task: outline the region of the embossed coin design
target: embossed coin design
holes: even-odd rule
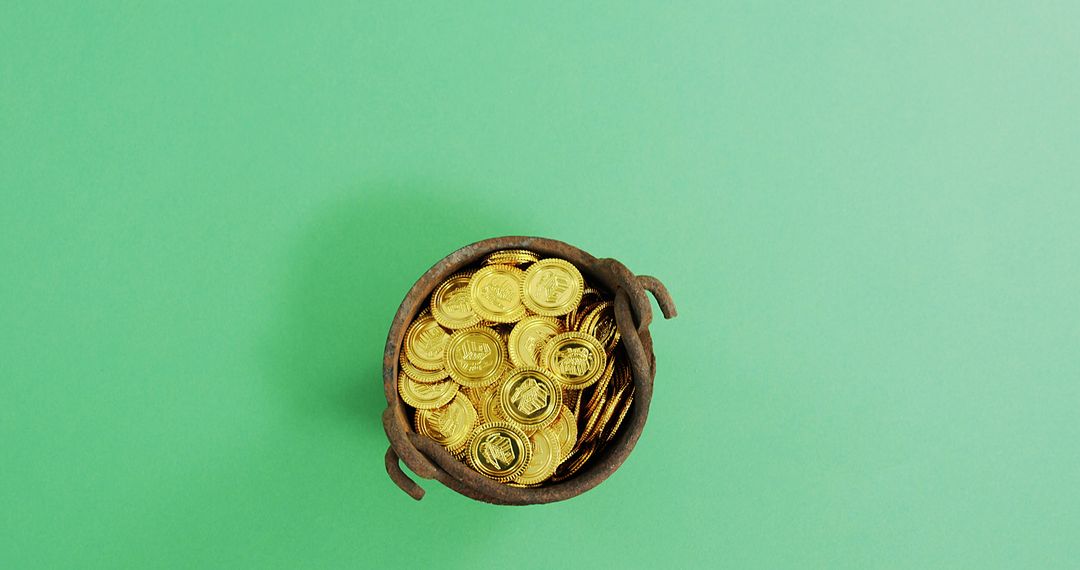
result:
[[[511,330],[508,340],[508,348],[510,360],[517,366],[528,366],[535,367],[539,365],[538,359],[540,349],[545,341],[565,330],[561,322],[555,318],[536,315],[532,315],[521,319]]]
[[[527,308],[540,315],[553,316],[564,315],[573,311],[581,300],[584,287],[583,277],[576,267],[562,259],[549,258],[541,260],[533,264],[526,270],[522,283],[522,301]]]
[[[398,378],[398,385],[399,393],[405,403],[417,409],[431,409],[446,405],[454,396],[458,389],[458,385],[450,381],[445,381],[427,384],[416,382],[402,373]]]
[[[525,314],[526,309],[521,298],[521,285],[525,274],[519,268],[503,265],[489,265],[477,270],[469,280],[469,294],[473,309],[481,318],[498,323],[510,323],[521,319]]]
[[[573,331],[555,335],[545,343],[541,357],[541,363],[550,370],[554,378],[566,387],[579,390],[591,385],[599,379],[605,368],[607,358],[603,346],[591,335]]]
[[[445,354],[445,368],[453,379],[464,386],[475,388],[482,387],[496,381],[501,373],[507,360],[502,339],[496,331],[487,327],[478,326],[454,331],[447,343]]]
[[[469,282],[473,272],[466,272],[456,274],[450,277],[439,286],[432,295],[430,303],[431,314],[441,326],[451,329],[459,329],[477,325],[480,321],[480,316],[476,314],[470,301]]]
[[[415,428],[418,433],[430,437],[453,453],[460,451],[468,441],[477,421],[477,412],[466,396],[458,392],[447,405],[428,410],[422,409],[418,411],[415,417]]]
[[[537,431],[531,435],[529,439],[532,450],[532,455],[525,469],[513,480],[518,483],[528,485],[539,483],[551,476],[561,461],[563,457],[559,439],[549,427]]]
[[[549,375],[539,368],[521,367],[510,371],[499,387],[499,408],[508,420],[530,430],[541,428],[553,422],[562,408],[562,392],[560,387]]]
[[[498,481],[508,481],[519,475],[526,467],[531,457],[531,444],[527,436],[520,428],[505,422],[492,422],[478,426],[474,431],[468,443],[466,457],[471,466],[482,474]]]
[[[449,337],[445,330],[441,328],[429,312],[425,311],[416,319],[406,332],[404,343],[405,352],[410,362],[419,368],[426,370],[437,370],[442,368],[445,348]]]

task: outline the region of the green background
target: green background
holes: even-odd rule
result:
[[[763,3],[572,3],[535,8],[442,4],[103,3],[7,2],[0,10],[0,566],[161,568],[506,567],[958,568],[1076,567],[1080,562],[1080,184],[1080,7],[1074,2]],[[502,509],[473,502],[430,481],[419,504],[390,484],[382,465],[380,357],[392,313],[413,281],[437,259],[473,240],[510,233],[555,237],[664,280],[682,314],[653,326],[659,371],[649,425],[628,463],[598,489],[560,505]]]

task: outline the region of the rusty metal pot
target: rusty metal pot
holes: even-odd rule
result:
[[[652,293],[666,319],[676,317],[676,308],[665,287],[655,277],[635,275],[616,259],[599,259],[573,246],[557,240],[535,237],[509,236],[487,239],[465,246],[442,259],[420,277],[406,295],[392,322],[384,351],[383,378],[387,406],[381,418],[390,444],[385,456],[385,465],[390,478],[404,491],[417,500],[423,497],[425,491],[402,471],[398,461],[402,461],[417,475],[426,479],[436,479],[457,492],[474,499],[494,504],[513,505],[541,504],[564,500],[588,491],[609,477],[627,458],[641,435],[649,411],[655,374],[655,360],[649,328],[653,311],[645,291]],[[613,295],[616,323],[629,361],[635,388],[634,402],[615,439],[574,476],[564,481],[533,488],[512,487],[484,477],[451,455],[440,444],[413,431],[407,408],[398,395],[397,382],[399,356],[407,326],[426,305],[433,290],[446,278],[466,267],[477,264],[488,253],[505,249],[527,249],[546,257],[560,257],[576,265],[589,282]]]

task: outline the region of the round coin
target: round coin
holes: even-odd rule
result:
[[[503,371],[507,360],[503,343],[498,333],[490,328],[478,326],[456,331],[451,335],[446,347],[444,358],[444,367],[455,381],[467,387],[478,388],[495,382]]]
[[[458,393],[447,405],[431,409],[421,409],[417,411],[415,418],[416,433],[430,437],[453,453],[460,451],[467,442],[477,421],[477,413],[467,397],[462,394]]]
[[[584,288],[584,280],[578,269],[572,264],[562,259],[548,258],[534,263],[526,270],[522,284],[522,301],[527,308],[540,315],[551,316],[564,315],[574,310],[580,302]]]
[[[519,475],[528,465],[532,452],[530,440],[521,429],[509,423],[503,422],[492,422],[480,425],[473,431],[466,448],[466,457],[469,464],[478,472],[497,481],[508,481]]]
[[[622,408],[614,423],[606,437],[606,441],[609,442],[617,435],[619,429],[633,402],[633,390],[631,390],[629,396],[622,406]]]
[[[523,265],[535,262],[539,260],[539,256],[533,252],[521,249],[514,250],[503,250],[492,252],[483,258],[482,265],[504,264],[507,265]]]
[[[416,367],[409,361],[404,352],[400,354],[401,371],[417,382],[426,383],[433,383],[447,378],[448,373],[444,368],[440,367],[440,369],[432,371],[424,370]]]
[[[477,270],[469,280],[469,288],[470,302],[474,311],[483,319],[499,323],[510,323],[520,320],[525,314],[526,309],[521,298],[521,286],[525,273],[518,268],[504,265],[490,265]]]
[[[490,389],[481,395],[478,411],[482,421],[486,422],[507,421],[499,406],[499,395],[497,389]]]
[[[562,389],[546,372],[538,368],[520,367],[510,371],[502,382],[499,389],[499,409],[507,419],[529,430],[538,429],[548,425],[555,420],[562,407]]]
[[[459,329],[477,325],[480,321],[480,316],[475,313],[470,302],[469,282],[472,272],[456,274],[450,277],[439,286],[431,296],[430,307],[432,316],[442,326],[451,329]]]
[[[398,376],[398,384],[399,394],[405,403],[417,409],[433,409],[447,404],[456,394],[458,387],[454,382],[446,381],[426,384],[417,382],[403,374]]]
[[[443,357],[449,336],[435,320],[427,310],[419,315],[406,332],[404,343],[404,347],[407,358],[417,367],[426,370],[437,370],[443,366]]]
[[[563,405],[559,414],[555,421],[549,428],[557,437],[559,441],[561,451],[560,462],[568,456],[572,450],[576,442],[578,432],[577,429],[577,420],[572,411],[565,405]]]
[[[550,427],[536,431],[529,438],[532,449],[532,455],[526,467],[519,475],[515,477],[514,481],[520,484],[529,485],[539,483],[550,477],[561,462],[563,455],[561,449],[560,441]]]
[[[549,369],[556,380],[568,388],[578,390],[589,386],[598,380],[605,369],[607,357],[603,346],[591,335],[572,331],[556,335],[545,343],[541,356],[540,362]]]
[[[537,315],[531,315],[520,320],[511,330],[508,340],[509,359],[517,366],[523,366],[538,367],[539,350],[545,341],[565,330],[561,322],[553,318]]]

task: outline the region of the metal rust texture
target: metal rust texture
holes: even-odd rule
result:
[[[419,501],[426,492],[402,470],[399,461],[421,478],[437,480],[459,493],[477,500],[499,505],[524,505],[556,502],[582,494],[607,479],[628,457],[642,433],[650,407],[655,373],[655,360],[649,328],[653,310],[645,292],[651,292],[666,319],[676,317],[675,305],[663,284],[652,276],[636,276],[616,259],[595,257],[567,243],[539,237],[508,236],[483,240],[466,246],[448,255],[423,274],[406,295],[392,322],[384,351],[383,378],[387,406],[381,418],[390,444],[385,456],[385,466],[390,477],[403,491]],[[484,477],[451,455],[437,442],[414,432],[407,408],[397,393],[398,362],[407,326],[426,305],[433,290],[450,275],[481,260],[487,253],[504,249],[527,249],[546,257],[562,258],[577,266],[589,282],[613,294],[616,322],[628,356],[635,388],[634,403],[614,440],[584,468],[573,477],[561,482],[533,488],[512,487]]]

